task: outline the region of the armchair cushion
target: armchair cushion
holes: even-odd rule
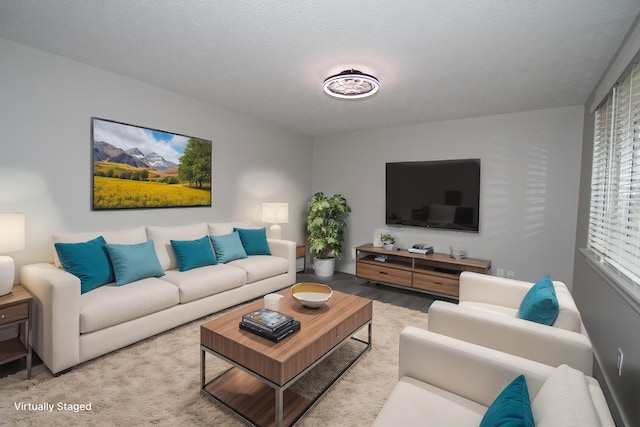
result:
[[[533,286],[526,294],[520,305],[518,314],[520,318],[551,326],[558,315],[559,307],[553,283],[549,275],[547,275]]]
[[[508,427],[513,426],[534,427],[534,422],[533,417],[527,384],[524,375],[519,375],[508,385],[503,390],[489,407],[480,424],[480,427]]]
[[[573,426],[588,427],[595,427],[600,425],[599,420],[587,382],[587,378],[580,372],[565,365],[561,365],[554,370],[544,383],[535,397],[531,405],[532,410],[535,417],[537,427]]]

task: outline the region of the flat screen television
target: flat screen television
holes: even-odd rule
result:
[[[463,159],[459,160],[415,161],[386,163],[386,225],[400,225],[475,232],[479,231],[480,181],[480,159]]]

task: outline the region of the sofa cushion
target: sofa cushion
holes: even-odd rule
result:
[[[552,325],[558,314],[558,302],[553,283],[549,275],[548,275],[532,286],[523,299],[520,305],[518,313],[519,317],[523,319],[547,325]]]
[[[561,365],[554,370],[544,383],[532,402],[532,411],[537,427],[553,427],[562,426],[595,427],[600,425],[590,394],[585,375],[581,372],[566,365]]]
[[[500,314],[504,316],[513,318],[518,316],[518,310],[510,307],[500,305],[485,303],[470,301],[460,301],[458,305],[462,307],[466,307],[475,309],[490,313],[496,314]]]
[[[372,426],[378,427],[393,426],[478,426],[487,407],[452,393],[415,379],[405,376],[398,381]]]
[[[554,327],[576,332],[582,332],[582,323],[580,313],[570,292],[564,285],[555,285],[555,291],[558,302],[559,308],[558,314],[554,323],[553,324]]]
[[[238,259],[246,258],[247,255],[242,245],[238,231],[229,234],[216,236],[210,236],[218,261],[222,263],[226,263]]]
[[[166,271],[166,275],[162,279],[175,285],[179,291],[179,301],[183,304],[241,286],[246,284],[246,274],[244,270],[229,265],[221,264],[206,266],[183,272],[176,270],[172,270]]]
[[[154,249],[153,242],[147,240],[147,242],[130,245],[116,244],[107,244],[106,248],[109,255],[114,272],[116,284],[118,286],[124,285],[138,280],[150,277],[160,277],[165,274],[158,260]]]
[[[54,245],[59,242],[64,243],[74,243],[83,242],[94,239],[100,236],[104,238],[107,243],[120,244],[130,244],[141,243],[147,241],[146,228],[143,226],[113,231],[92,232],[70,233],[55,233],[53,236],[53,241]],[[61,267],[62,265],[55,250],[54,251],[54,265],[57,267]]]
[[[239,234],[242,245],[247,255],[271,255],[270,249],[268,243],[266,233],[266,228],[262,228],[254,229],[234,228]]]
[[[92,240],[86,242],[76,243],[55,243],[55,248],[64,269],[79,278],[81,282],[81,293],[87,292],[97,287],[114,281],[114,273],[105,247],[106,242],[102,235]]]
[[[534,427],[534,423],[528,389],[524,375],[518,375],[511,383],[506,386],[489,407],[480,424],[480,427],[509,427],[511,426]]]
[[[179,293],[177,287],[158,278],[147,278],[129,284],[125,286],[119,287],[114,284],[107,284],[80,296],[80,333],[89,333],[160,311],[179,304]]]
[[[245,271],[246,271],[247,283],[252,283],[264,279],[287,273],[288,271],[288,261],[284,258],[266,255],[254,255],[246,258],[235,260],[230,262],[229,265],[240,268]]]
[[[241,223],[235,222],[229,222],[213,223],[209,222],[207,224],[209,232],[208,234],[213,235],[224,235],[228,234],[233,233],[235,227],[244,228],[252,228],[250,224]]]
[[[170,242],[178,263],[178,267],[180,271],[187,271],[198,267],[218,264],[212,249],[210,239],[206,236],[202,237],[202,238],[194,240],[171,240]]]
[[[172,240],[192,240],[201,238],[209,235],[207,223],[200,223],[177,226],[146,226],[146,232],[149,240],[153,241],[157,257],[164,271],[166,270],[178,268],[178,263],[174,252],[170,242]]]

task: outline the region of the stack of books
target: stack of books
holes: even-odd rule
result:
[[[279,342],[300,329],[300,322],[288,315],[267,308],[263,308],[243,315],[240,324],[240,328],[275,342]]]

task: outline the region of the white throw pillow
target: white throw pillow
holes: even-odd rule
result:
[[[585,375],[581,372],[566,365],[561,365],[547,378],[534,399],[531,406],[536,427],[599,427],[600,423],[589,392]]]

